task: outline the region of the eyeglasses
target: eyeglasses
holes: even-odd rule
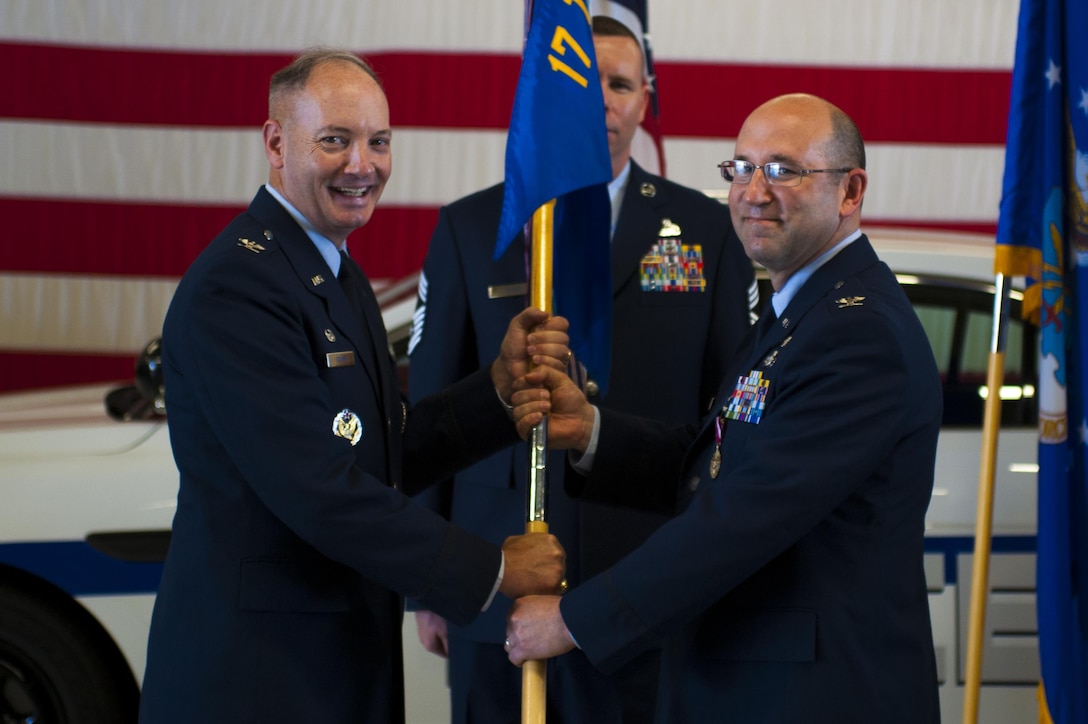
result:
[[[760,165],[747,161],[739,160],[730,160],[718,164],[723,179],[732,184],[746,184],[750,182],[756,169],[762,169],[768,184],[785,187],[794,187],[799,186],[804,176],[815,173],[840,173],[849,172],[853,168],[815,169],[800,169],[788,164],[777,162],[768,163]]]

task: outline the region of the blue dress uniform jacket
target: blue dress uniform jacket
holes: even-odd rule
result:
[[[674,424],[698,423],[715,394],[728,364],[750,324],[749,294],[754,292],[752,267],[733,231],[727,208],[703,194],[651,175],[633,163],[612,244],[613,326],[611,383],[606,399],[592,398],[609,407],[667,420]],[[473,372],[496,354],[509,318],[525,307],[526,258],[523,240],[517,240],[498,261],[492,260],[504,187],[499,184],[442,208],[424,266],[426,286],[410,358],[411,397],[415,400]],[[567,551],[567,576],[572,586],[612,564],[642,541],[667,518],[659,513],[577,503],[563,492],[564,454],[555,452],[549,459],[548,523]],[[528,452],[522,443],[457,474],[449,483],[426,491],[430,504],[457,524],[494,542],[524,529]],[[656,244],[665,219],[678,226],[684,244],[701,246],[705,292],[644,291],[640,284],[640,264]],[[566,697],[564,722],[576,711],[591,722],[597,706],[616,708],[593,678],[601,676],[585,665],[586,672],[549,688],[550,698]],[[490,643],[501,667],[510,668],[501,648],[509,602],[502,600],[466,628],[451,627],[450,638]],[[656,672],[651,668],[629,687],[651,700],[656,687]],[[563,662],[552,662],[548,674],[561,676]],[[470,687],[496,687],[478,676]],[[520,682],[520,671],[511,668],[510,677]],[[509,292],[512,283],[523,290]]]
[[[862,236],[814,273],[776,323],[724,381],[713,412],[728,408],[740,377],[755,390],[765,380],[765,402],[726,420],[718,478],[709,474],[716,441],[713,413],[700,430],[672,430],[602,409],[601,436],[590,478],[567,477],[587,497],[685,509],[612,569],[569,592],[560,607],[573,636],[593,663],[607,671],[645,648],[665,644],[658,721],[837,724],[925,724],[939,721],[936,670],[922,562],[924,518],[932,489],[936,444],[941,416],[940,381],[925,333],[895,279]]]
[[[247,211],[231,222],[192,265],[180,283],[165,321],[163,341],[166,396],[172,444],[181,479],[173,536],[152,621],[141,714],[142,722],[395,722],[404,720],[401,644],[402,595],[411,595],[462,624],[478,614],[495,584],[502,554],[497,547],[458,529],[404,495],[517,437],[498,401],[486,371],[454,389],[420,402],[410,413],[402,403],[379,309],[368,290],[361,320],[309,237],[263,187]],[[359,421],[357,445],[350,442],[354,429],[342,411],[350,410]]]

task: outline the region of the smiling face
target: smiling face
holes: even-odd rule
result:
[[[649,89],[644,79],[641,49],[636,41],[631,37],[594,34],[594,46],[604,98],[609,149],[614,177],[621,171],[630,157],[633,138],[645,115],[649,98]]]
[[[729,191],[729,205],[733,223],[749,257],[767,268],[774,288],[779,290],[792,274],[858,228],[860,206],[866,183],[865,171],[859,168],[845,173],[822,173],[805,176],[796,188],[769,185],[761,168],[747,184],[732,184]],[[848,166],[842,159],[830,158],[834,153],[831,107],[822,100],[809,96],[786,96],[768,102],[754,111],[744,123],[738,136],[734,158],[761,165],[771,162],[783,162],[800,169],[821,169]]]
[[[264,127],[265,150],[271,167],[269,181],[320,233],[340,246],[349,234],[369,221],[391,172],[392,160],[388,102],[378,83],[360,67],[341,61],[331,61],[315,66],[303,88],[286,95]]]

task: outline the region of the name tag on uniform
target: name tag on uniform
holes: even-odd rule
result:
[[[355,365],[356,361],[354,351],[344,351],[342,352],[334,352],[326,354],[327,366],[333,368],[351,366]]]
[[[525,282],[500,285],[488,285],[488,299],[495,299],[519,296],[525,296],[528,291],[528,284]]]

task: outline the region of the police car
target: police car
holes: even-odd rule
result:
[[[153,345],[138,366],[135,384],[112,388],[86,387],[0,396],[0,722],[134,721],[150,616],[176,502],[177,474],[169,448],[166,416],[157,399]],[[935,488],[928,514],[925,561],[945,721],[958,720],[962,705],[982,416],[993,303],[991,238],[873,229],[869,234],[880,256],[894,269],[928,332],[944,382],[945,418],[939,445]],[[989,598],[984,649],[980,720],[995,723],[1033,721],[1039,669],[1035,616],[1036,338],[1033,328],[1019,321],[1020,294],[1014,292],[1002,408],[1002,428],[998,453]],[[416,649],[414,630],[405,629],[411,721],[448,721],[442,662]],[[414,300],[415,278],[409,278],[378,294],[392,342],[403,359]]]

